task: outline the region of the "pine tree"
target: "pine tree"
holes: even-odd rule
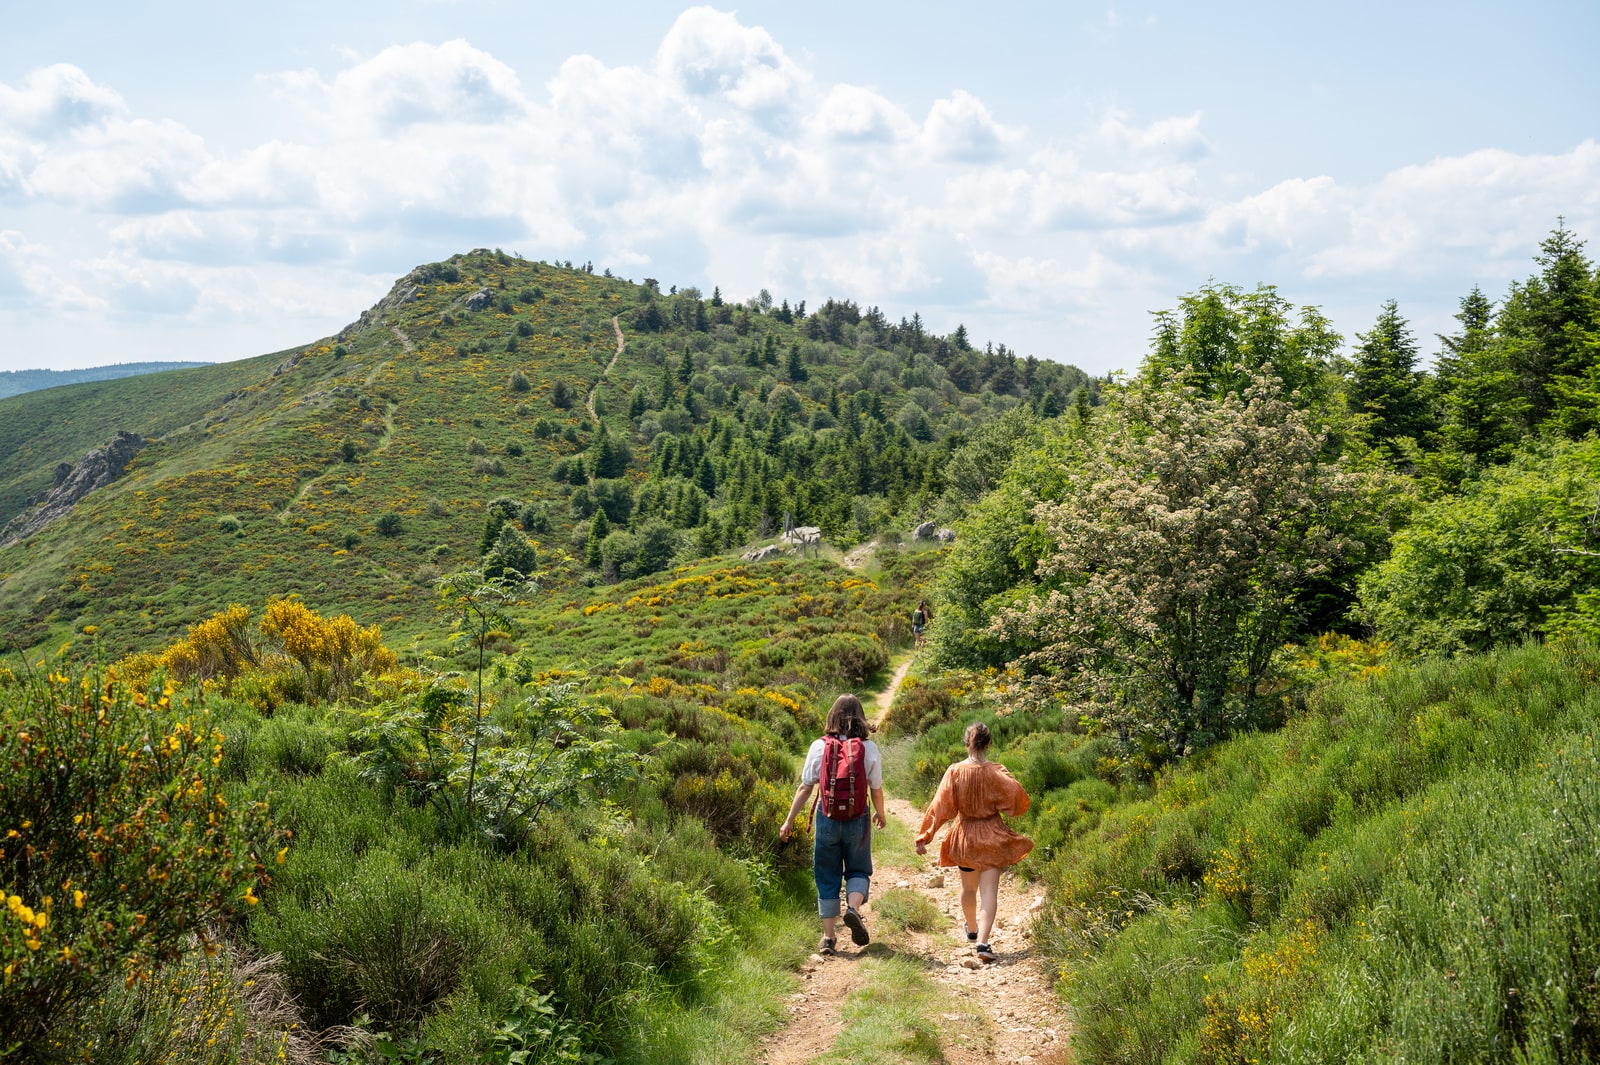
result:
[[[1439,337],[1442,346],[1437,373],[1442,405],[1441,443],[1444,450],[1471,461],[1497,463],[1507,460],[1518,443],[1528,404],[1517,374],[1509,361],[1507,347],[1495,334],[1492,303],[1477,286],[1461,300],[1456,319],[1462,327],[1459,334]]]
[[[484,528],[481,536],[478,553],[480,558],[489,553],[496,543],[506,520],[503,514],[492,508],[485,520]]]
[[[1567,435],[1581,435],[1597,416],[1587,395],[1600,351],[1600,305],[1593,268],[1583,254],[1584,244],[1562,222],[1542,243],[1536,261],[1543,269],[1520,286],[1514,284],[1499,317],[1500,331],[1507,341],[1510,364],[1517,371],[1527,406],[1527,429],[1538,430],[1550,422]]]
[[[665,409],[671,402],[674,397],[674,388],[672,372],[668,364],[663,362],[660,381],[658,387],[658,400],[657,405],[659,409]]]
[[[1401,438],[1421,439],[1429,424],[1422,378],[1415,368],[1418,350],[1408,323],[1399,313],[1396,301],[1391,299],[1384,304],[1371,331],[1358,335],[1359,342],[1347,389],[1347,402],[1351,411],[1363,417],[1366,435],[1373,443],[1390,444]]]
[[[610,523],[603,508],[597,508],[591,523],[586,545],[585,562],[589,567],[597,569],[601,566],[603,559],[601,549],[603,542],[611,531]]]
[[[797,342],[789,348],[786,367],[786,376],[790,382],[801,382],[807,380],[808,374],[801,357],[801,349]]]
[[[687,386],[692,379],[694,372],[694,363],[691,350],[688,346],[684,347],[677,375],[680,383]]]

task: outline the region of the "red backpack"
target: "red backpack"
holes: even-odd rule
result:
[[[868,810],[868,783],[865,762],[864,741],[857,738],[843,739],[829,734],[823,738],[824,746],[820,776],[821,790],[819,801],[819,812],[833,820],[853,820]]]

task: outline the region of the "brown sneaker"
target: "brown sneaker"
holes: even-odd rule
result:
[[[834,938],[825,936],[821,938],[817,952],[821,955],[826,956],[830,956],[836,954],[836,942]]]

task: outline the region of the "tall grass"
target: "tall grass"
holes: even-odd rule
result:
[[[1600,836],[1600,770],[1593,739],[1600,714],[1600,650],[1566,642],[1398,669],[1385,678],[1322,688],[1305,713],[1276,734],[1241,737],[1162,777],[1144,794],[1124,794],[1076,831],[1042,871],[1053,891],[1038,937],[1076,1014],[1075,1051],[1085,1062],[1408,1061],[1584,1061],[1600,1054]]]

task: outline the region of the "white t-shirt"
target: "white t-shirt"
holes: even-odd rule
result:
[[[825,740],[819,738],[810,746],[802,769],[801,784],[814,785],[819,783],[823,756],[825,748]],[[870,788],[877,789],[882,787],[882,776],[881,757],[878,747],[871,739],[863,741],[865,767]]]

